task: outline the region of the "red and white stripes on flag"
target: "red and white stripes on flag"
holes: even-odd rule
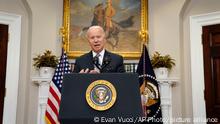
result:
[[[59,64],[58,64],[56,69],[54,75],[50,84],[49,90],[49,94],[47,104],[45,115],[45,119],[47,124],[59,124],[58,115],[59,111],[59,107],[61,98],[61,92],[63,79],[63,75],[67,73],[70,73],[70,68],[66,54],[64,51],[65,50],[62,50],[62,54],[60,58]]]

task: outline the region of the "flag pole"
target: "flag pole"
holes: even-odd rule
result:
[[[148,0],[141,0],[141,4],[142,2],[141,6],[143,6],[140,8],[143,8],[141,14],[141,31],[139,31],[139,35],[141,39],[141,41],[143,45],[142,51],[143,50],[144,50],[143,53],[143,68],[144,66],[143,71],[143,83],[140,88],[141,95],[142,94],[143,94],[145,90],[145,88],[147,84],[146,75],[145,77],[146,72],[145,65],[146,61],[145,63],[145,45],[149,44],[148,43],[149,38],[148,31]],[[147,116],[147,111],[146,113],[147,108],[146,101],[144,104],[144,116]],[[145,9],[147,10],[144,10]]]

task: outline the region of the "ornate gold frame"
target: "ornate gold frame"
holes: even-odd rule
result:
[[[63,6],[64,4],[63,12],[64,10],[63,21],[63,26],[60,30],[60,34],[62,35],[63,39],[63,47],[64,49],[67,53],[68,57],[73,58],[79,57],[81,55],[85,53],[86,52],[78,51],[70,51],[69,45],[70,21],[70,0],[63,0]],[[141,25],[139,33],[140,38],[143,43],[148,43],[148,0],[141,0]],[[118,52],[118,54],[122,55],[124,58],[129,59],[135,59],[139,58],[141,54],[141,49],[140,52]]]

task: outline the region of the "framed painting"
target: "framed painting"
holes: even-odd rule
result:
[[[98,25],[102,26],[105,31],[106,35],[107,42],[105,48],[110,51],[122,55],[126,59],[136,59],[140,57],[143,42],[145,43],[148,39],[148,35],[147,31],[148,27],[147,11],[148,1],[146,0],[64,0],[64,4],[63,27],[62,26],[61,31],[63,38],[63,46],[67,53],[68,57],[73,58],[79,57],[81,55],[91,50],[86,37],[86,32],[90,26],[94,25]]]

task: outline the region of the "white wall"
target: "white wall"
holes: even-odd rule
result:
[[[53,53],[58,55],[59,57],[61,50],[61,38],[59,35],[59,28],[61,28],[62,24],[63,5],[62,0],[27,0],[27,1],[29,4],[32,11],[33,22],[32,27],[32,31],[33,35],[31,41],[32,39],[32,49],[31,54],[32,52],[32,58],[36,56],[38,54],[44,52],[44,50],[48,49],[52,50]]]
[[[149,43],[150,54],[155,51],[159,51],[163,54],[170,54],[176,61],[176,67],[172,70],[171,75],[173,77],[180,77],[180,82],[173,89],[173,117],[192,117],[192,97],[190,71],[189,27],[189,16],[193,15],[219,11],[220,1],[218,0],[149,0],[149,27],[150,39]],[[50,48],[56,55],[60,56],[61,44],[59,34],[59,29],[62,24],[62,0],[0,0],[0,11],[3,11],[22,15],[21,47],[19,85],[18,102],[17,124],[28,124],[35,123],[37,119],[37,101],[38,89],[30,80],[31,76],[36,74],[32,67],[32,59],[36,54]]]
[[[176,65],[171,71],[171,72],[170,76],[173,77],[180,78],[180,69],[181,65],[180,58],[180,20],[179,15],[183,6],[186,0],[149,0],[149,22],[150,44],[149,48],[151,55],[154,51],[158,51],[162,54],[170,54],[176,61],[175,60]],[[181,105],[182,101],[180,95],[181,97],[181,92],[182,82],[180,81],[177,85],[172,88],[173,96],[173,104],[172,102],[173,108],[173,117],[181,117],[182,115],[182,110]]]
[[[32,63],[32,58],[36,56],[38,54],[43,52],[47,49],[52,50],[52,52],[58,56],[60,56],[61,50],[61,40],[59,34],[59,29],[62,25],[63,2],[62,0],[27,0],[32,12],[32,34],[31,43],[32,41],[31,49],[30,54],[31,52],[31,61]],[[38,100],[37,102],[38,96],[38,86],[32,84],[34,83],[30,82],[30,90],[28,102],[29,105],[28,110],[29,115],[28,116],[27,124],[36,123],[37,123],[37,106]],[[35,68],[31,68],[31,72],[32,72],[31,76],[38,75],[34,69]]]

